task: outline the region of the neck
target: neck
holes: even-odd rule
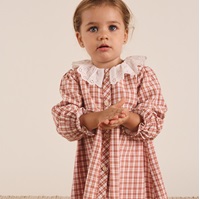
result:
[[[114,66],[115,66],[123,62],[124,61],[120,58],[121,59],[114,60],[107,62],[96,62],[92,60],[92,63],[98,68],[108,69],[113,67]]]

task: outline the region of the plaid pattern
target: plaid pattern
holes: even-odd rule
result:
[[[163,98],[161,94],[160,86],[154,72],[150,68],[145,66],[141,67],[138,66],[139,73],[133,77],[128,74],[125,75],[123,80],[114,84],[108,84],[108,74],[105,70],[104,80],[104,84],[100,87],[90,84],[81,78],[81,76],[76,69],[72,69],[65,74],[61,82],[60,88],[63,100],[52,108],[52,112],[58,133],[70,141],[78,140],[77,152],[74,171],[74,176],[71,199],[94,199],[98,198],[121,199],[167,199],[167,195],[164,186],[152,141],[159,133],[162,128],[164,116],[167,109]],[[99,129],[94,130],[91,132],[84,127],[80,126],[79,116],[88,112],[105,110],[108,106],[119,101],[123,97],[127,99],[124,107],[139,114],[143,117],[143,121],[139,127],[138,132],[133,132],[121,126],[105,132]]]
[[[110,138],[109,131],[105,131],[102,137],[102,142],[101,161],[101,166],[99,178],[99,182],[98,195],[97,199],[103,199],[107,198],[108,188],[109,169],[109,142]],[[111,94],[110,96],[111,89],[111,85],[109,79],[109,71],[107,68],[105,71],[105,76],[103,84],[102,94],[105,108],[110,104],[111,98],[110,100]]]
[[[109,140],[110,140],[109,136],[109,132],[105,132],[105,133],[102,139],[102,144],[101,161],[101,168],[99,177],[99,181],[98,196],[98,197],[96,198],[101,199],[107,198],[108,189],[109,175]]]

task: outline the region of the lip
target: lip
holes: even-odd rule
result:
[[[98,46],[97,49],[98,50],[102,51],[106,51],[110,49],[111,47],[107,44],[102,44]]]

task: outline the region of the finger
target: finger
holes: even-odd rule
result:
[[[107,119],[99,123],[99,126],[101,124],[105,124],[105,125],[109,124],[109,120]]]
[[[122,118],[124,118],[128,115],[122,114],[119,115],[120,120]]]
[[[112,125],[119,123],[118,122],[118,120],[111,120],[109,124]]]
[[[117,120],[119,117],[119,115],[115,115],[114,117],[109,120]]]

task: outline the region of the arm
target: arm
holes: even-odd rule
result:
[[[138,114],[133,112],[129,112],[128,114],[128,118],[122,123],[122,125],[131,131],[136,132],[138,131],[139,124],[142,122],[142,117]]]
[[[138,104],[130,113],[127,109],[123,109],[121,113],[118,116],[118,118],[112,119],[106,125],[103,121],[100,126],[105,129],[111,129],[116,127],[120,125],[124,126],[127,133],[130,136],[135,140],[154,139],[162,129],[164,119],[167,108],[163,98],[161,92],[160,86],[155,74],[151,69],[147,67],[143,67],[138,76]]]
[[[75,73],[74,70],[70,70],[69,72],[65,74],[61,81],[60,87],[60,91],[62,96],[62,100],[59,104],[55,105],[52,109],[52,113],[53,117],[58,133],[70,141],[78,140],[85,136],[94,136],[93,132],[89,131],[83,126],[81,126],[79,118],[84,114],[87,112],[83,106],[83,101],[81,92],[79,84],[77,81],[78,78]]]
[[[98,120],[100,113],[101,112],[89,112],[91,113],[84,114],[80,116],[80,122],[81,126],[85,126],[89,131],[93,131],[92,130],[97,128],[99,123],[99,118]]]
[[[131,136],[134,140],[138,140],[153,139],[158,135],[162,128],[166,110],[167,112],[167,107],[162,96],[161,91],[160,85],[153,70],[147,67],[143,67],[140,72],[138,76],[138,103],[136,107],[130,112],[126,109],[121,108],[116,116],[100,123],[99,126],[103,129],[112,129],[121,125],[125,127],[125,130],[129,136]]]
[[[152,69],[148,67],[143,67],[138,75],[138,103],[136,107],[131,111],[141,116],[142,120],[138,127],[138,131],[136,132],[131,132],[130,130],[126,131],[131,135],[133,139],[137,140],[154,139],[160,132],[163,126],[166,110],[167,112],[167,107],[165,103],[164,99],[161,93],[161,90],[160,85],[156,76]]]

